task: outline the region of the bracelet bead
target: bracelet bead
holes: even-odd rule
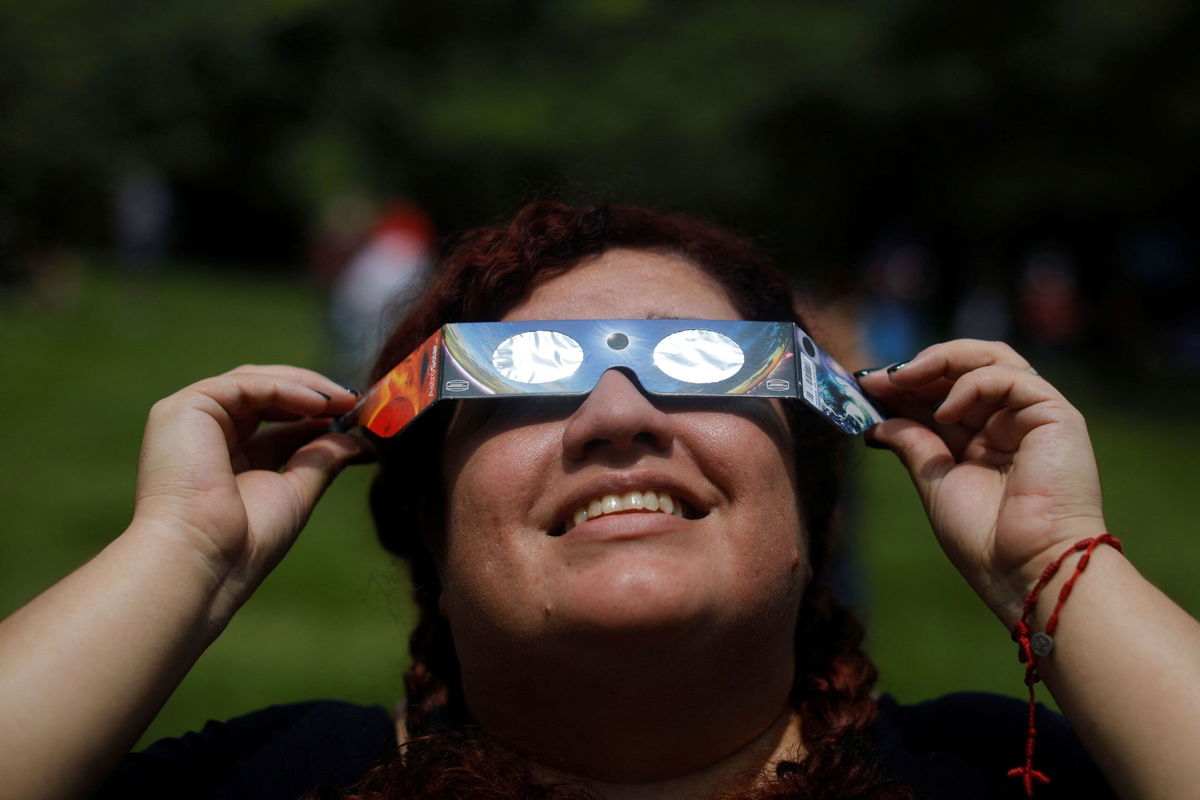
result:
[[[1030,640],[1030,647],[1032,651],[1036,656],[1043,657],[1048,655],[1054,650],[1054,642],[1053,637],[1044,632],[1038,632],[1033,634]]]

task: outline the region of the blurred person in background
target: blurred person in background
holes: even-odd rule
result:
[[[1022,332],[1035,351],[1044,354],[1059,354],[1067,352],[1081,341],[1085,330],[1084,309],[1075,265],[1067,255],[1056,249],[1043,247],[1035,250],[1027,258],[1020,272],[1017,303]]]
[[[113,235],[122,261],[131,268],[140,269],[159,265],[168,252],[174,217],[174,196],[168,180],[153,165],[136,160],[120,170],[115,183],[113,199]]]
[[[361,247],[371,230],[376,214],[376,210],[366,192],[350,189],[333,193],[321,202],[306,251],[306,267],[309,277],[325,290],[329,290],[356,250]]]
[[[802,403],[747,397],[650,395],[637,374],[609,368],[583,396],[456,401],[442,404],[402,431],[377,430],[369,439],[329,431],[329,421],[354,409],[357,396],[318,373],[292,367],[243,367],[186,388],[154,405],[147,422],[132,523],[102,553],[0,624],[3,791],[17,798],[49,798],[103,796],[298,798],[647,797],[865,798],[1096,797],[1185,797],[1200,780],[1200,625],[1143,579],[1106,532],[1096,467],[1083,416],[1022,357],[1004,344],[967,340],[937,344],[860,378],[861,389],[894,414],[866,431],[867,443],[895,451],[921,497],[934,535],[956,569],[1020,644],[1031,701],[957,693],[909,707],[873,693],[876,670],[861,648],[862,630],[824,586],[848,436]],[[191,665],[283,557],[329,482],[347,463],[378,458],[370,502],[381,542],[409,563],[419,615],[399,713],[325,701],[267,709],[122,757]],[[784,275],[744,238],[693,219],[620,206],[577,208],[538,202],[505,225],[473,231],[447,252],[426,292],[384,344],[371,376],[383,379],[448,322],[567,320],[759,320],[803,324]],[[1032,706],[1032,687],[1040,678],[1071,721]]]
[[[77,309],[83,288],[83,266],[79,257],[73,250],[53,240],[37,225],[5,208],[0,201],[0,302],[7,306],[28,304],[40,311],[58,315],[69,315]]]
[[[869,363],[884,364],[895,363],[933,339],[927,303],[938,278],[932,252],[920,242],[904,240],[881,242],[868,263],[863,276],[864,292],[861,314],[864,350],[869,354]]]
[[[329,301],[329,314],[333,348],[333,376],[347,385],[363,385],[372,354],[376,352],[387,334],[403,315],[411,294],[419,288],[429,267],[435,236],[432,220],[422,209],[412,203],[395,201],[388,204],[377,217],[361,244],[347,259],[333,279]]]
[[[974,282],[964,290],[954,305],[951,326],[953,338],[968,338],[1001,341],[1010,341],[1012,329],[1012,313],[1008,297],[1000,281],[984,278]]]
[[[1196,269],[1195,244],[1178,228],[1162,223],[1146,226],[1132,232],[1123,248],[1111,290],[1111,310],[1109,321],[1119,339],[1111,344],[1118,351],[1126,354],[1141,368],[1168,375],[1175,373],[1200,374],[1200,271]]]

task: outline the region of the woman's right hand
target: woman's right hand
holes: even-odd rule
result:
[[[242,366],[222,375],[202,380],[156,403],[149,414],[140,456],[133,524],[182,539],[204,563],[229,606],[216,611],[218,616],[231,615],[284,555],[303,527],[321,494],[344,465],[371,452],[367,440],[348,434],[327,433],[329,418],[351,410],[357,395],[313,371],[285,366]]]
[[[130,527],[97,555],[3,621],[0,628],[0,716],[0,774],[6,778],[0,796],[55,798],[87,796],[143,731],[191,666],[292,544],[326,486],[347,462],[370,453],[369,443],[352,435],[326,433],[328,417],[349,411],[356,395],[312,371],[280,366],[247,366],[198,382],[158,402],[150,412],[140,457],[134,517]]]

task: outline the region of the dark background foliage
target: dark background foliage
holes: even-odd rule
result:
[[[758,232],[797,273],[843,268],[861,256],[864,241],[901,226],[934,238],[960,263],[979,270],[1047,234],[1077,244],[1099,260],[1132,225],[1187,223],[1197,212],[1200,118],[1200,13],[1193,4],[1172,0],[966,4],[940,1],[728,3],[603,0],[411,3],[216,0],[205,4],[65,1],[19,5],[8,0],[0,25],[0,155],[4,200],[27,236],[96,244],[106,242],[109,192],[115,171],[131,158],[149,162],[168,175],[180,198],[177,248],[185,253],[283,263],[298,257],[313,212],[325,194],[349,186],[415,198],[449,231],[499,216],[538,191],[629,198],[704,213]]]

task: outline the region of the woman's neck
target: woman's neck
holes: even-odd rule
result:
[[[752,740],[720,760],[689,773],[663,779],[620,782],[585,779],[573,774],[540,766],[535,774],[546,783],[577,782],[588,788],[597,797],[606,800],[663,800],[667,798],[705,798],[723,795],[740,795],[774,773],[775,766],[782,760],[800,760],[803,756],[799,715],[789,706],[784,709],[770,725]]]
[[[488,661],[463,662],[463,686],[470,711],[478,724],[514,748],[532,755],[552,775],[575,777],[596,788],[598,795],[615,798],[704,796],[759,775],[781,758],[793,756],[800,745],[799,721],[789,704],[795,660],[789,642],[766,648],[763,642],[726,642],[723,648],[684,639],[670,643],[634,641],[598,652],[525,648],[511,653],[491,652]]]

